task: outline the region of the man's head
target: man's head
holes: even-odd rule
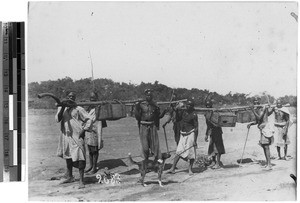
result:
[[[143,92],[145,93],[146,101],[150,102],[151,100],[152,102],[153,97],[153,93],[151,89],[147,89]]]
[[[178,109],[183,109],[185,105],[184,104],[183,102],[179,102],[177,103],[175,108]]]
[[[77,100],[76,99],[76,92],[74,91],[68,91],[67,95],[67,99],[69,99],[73,101]]]
[[[279,99],[277,99],[276,102],[276,107],[278,108],[282,108],[282,101]]]
[[[260,105],[260,98],[258,97],[254,97],[253,102],[254,105]]]
[[[187,109],[193,109],[194,107],[194,100],[192,99],[188,99],[186,105]]]
[[[90,95],[90,101],[98,101],[98,96],[96,92],[91,92]]]
[[[212,100],[210,99],[208,99],[205,103],[206,108],[212,108],[213,104]]]

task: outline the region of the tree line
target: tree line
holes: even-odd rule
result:
[[[225,95],[218,94],[217,92],[211,92],[206,89],[203,90],[195,88],[190,89],[182,88],[171,88],[156,81],[152,83],[147,83],[141,82],[140,84],[122,83],[115,82],[110,79],[102,78],[96,79],[92,81],[91,78],[87,78],[78,80],[74,80],[69,77],[66,77],[61,79],[38,82],[31,82],[28,86],[28,101],[29,99],[28,108],[45,109],[55,108],[55,101],[51,99],[38,99],[37,95],[41,93],[51,93],[62,99],[66,97],[66,93],[71,90],[77,92],[77,101],[84,101],[88,100],[90,92],[94,89],[96,90],[99,96],[99,100],[106,101],[117,99],[118,100],[133,100],[145,97],[144,96],[144,90],[148,88],[152,89],[154,92],[156,101],[169,101],[171,98],[173,90],[177,100],[182,99],[193,98],[196,106],[204,107],[205,99],[208,97],[214,99],[214,105],[218,107],[225,106],[243,106],[248,105],[252,102],[253,98],[243,93],[234,93],[230,92]],[[297,97],[292,95],[286,95],[279,98],[285,103],[288,103],[292,106],[296,106],[297,102]],[[265,96],[261,96],[261,103],[268,103],[268,98]],[[274,103],[275,98],[268,94],[270,103]]]

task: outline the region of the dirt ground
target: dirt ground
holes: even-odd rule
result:
[[[58,179],[63,176],[66,170],[65,161],[55,156],[57,147],[59,131],[59,125],[54,120],[55,110],[28,110],[28,140],[29,200],[50,201],[163,201],[167,200],[186,201],[196,200],[200,201],[211,200],[215,201],[238,200],[242,201],[251,200],[285,200],[292,201],[296,200],[296,185],[290,174],[296,174],[296,123],[289,128],[289,135],[291,142],[288,149],[288,161],[277,160],[276,148],[272,144],[271,151],[273,170],[265,172],[261,167],[265,162],[262,148],[258,145],[259,135],[257,127],[253,126],[250,130],[245,152],[243,157],[250,162],[238,165],[237,161],[241,156],[247,133],[246,124],[237,124],[235,128],[223,128],[223,137],[226,153],[222,158],[224,168],[218,170],[208,169],[194,165],[194,176],[189,176],[187,172],[188,164],[180,159],[175,175],[164,173],[162,178],[164,187],[160,187],[157,182],[157,174],[153,172],[147,173],[145,181],[149,186],[144,187],[136,182],[140,177],[137,165],[130,165],[127,159],[128,153],[132,154],[134,160],[140,161],[140,144],[137,126],[135,119],[130,117],[116,121],[108,121],[108,127],[104,129],[104,147],[100,152],[98,163],[99,170],[97,174],[102,174],[105,167],[111,172],[120,174],[121,179],[120,184],[107,183],[98,183],[97,175],[85,176],[86,188],[78,190],[78,182],[62,185]],[[208,145],[204,140],[205,128],[204,116],[199,115],[199,133],[197,155],[206,154]],[[172,131],[172,124],[169,124],[166,129],[168,138],[169,147],[173,155],[166,161],[165,170],[171,167],[176,147]],[[161,128],[159,132],[162,153],[167,151],[163,132]],[[77,179],[79,178],[78,170],[74,168],[74,174]]]

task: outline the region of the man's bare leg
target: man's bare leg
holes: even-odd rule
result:
[[[95,174],[97,171],[97,164],[99,153],[98,152],[94,152],[93,155],[93,160],[92,171],[88,174]]]
[[[278,145],[277,147],[278,159],[281,160],[282,159],[280,151],[280,147]]]
[[[217,153],[216,156],[217,160],[215,166],[211,168],[216,169],[217,169],[221,168],[220,164],[221,166],[220,161],[221,154],[219,153]]]
[[[85,174],[86,173],[92,170],[93,166],[93,153],[91,152],[89,152],[89,161],[90,167],[89,168],[85,170]]]
[[[267,164],[266,169],[267,170],[271,170],[272,169],[271,165],[270,154],[270,150],[269,145],[265,145],[264,148],[266,159]]]
[[[283,159],[286,160],[287,160],[287,152],[288,146],[289,145],[285,144],[284,149],[284,155]]]
[[[174,174],[175,172],[175,168],[180,158],[181,157],[176,154],[174,158],[174,161],[172,166],[171,169],[170,169],[165,173],[169,173]]]
[[[266,150],[264,145],[261,145],[262,149],[263,149],[264,155],[266,159],[266,165],[262,165],[262,168],[266,168],[267,166],[267,160],[266,156],[267,158]]]
[[[190,159],[189,162],[190,162],[189,169],[189,174],[190,176],[193,175],[192,168],[194,161],[194,159]]]
[[[72,173],[73,165],[72,159],[66,159],[67,171],[67,175],[66,180],[62,181],[61,184],[70,183],[75,181],[75,180]]]
[[[86,165],[86,161],[79,161],[79,163],[78,167],[80,176],[79,185],[78,189],[81,189],[85,187],[84,182],[84,170]]]

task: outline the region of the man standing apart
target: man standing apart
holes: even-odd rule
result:
[[[88,110],[87,110],[92,119],[92,127],[90,132],[86,132],[85,135],[85,141],[88,147],[89,152],[89,156],[90,166],[85,172],[89,172],[88,175],[96,174],[97,170],[97,164],[99,153],[99,149],[100,151],[103,147],[102,130],[102,129],[107,126],[105,121],[98,121],[96,117],[96,106],[89,106]],[[96,92],[91,92],[90,95],[90,102],[94,102],[98,101],[98,96]]]
[[[175,168],[180,158],[181,158],[186,161],[190,160],[189,161],[189,175],[193,175],[192,168],[194,162],[196,157],[196,151],[198,132],[198,117],[194,110],[194,101],[190,99],[189,98],[186,105],[187,109],[182,113],[182,118],[180,122],[181,129],[180,134],[180,140],[177,147],[176,153],[173,164],[171,168],[167,173],[171,173],[174,174],[175,172]]]
[[[290,114],[287,108],[282,106],[282,104],[281,100],[277,100],[276,103],[276,109],[274,110],[275,114],[275,123],[274,123],[277,130],[276,141],[275,145],[277,148],[278,155],[278,159],[282,160],[280,159],[286,160],[287,154],[288,144],[290,144],[290,141],[288,137],[288,131],[290,116]],[[281,155],[280,151],[281,147],[284,147],[284,157],[281,157]]]
[[[160,114],[160,110],[156,103],[153,100],[153,95],[152,90],[148,89],[145,90],[146,101],[142,102],[138,102],[135,106],[135,116],[138,122],[140,139],[142,147],[142,156],[143,158],[147,163],[149,156],[153,154],[156,160],[160,163],[162,163],[162,157],[160,149],[159,140],[157,131],[159,127],[159,120],[162,116]]]
[[[260,131],[261,136],[260,138],[259,145],[263,148],[265,157],[266,159],[266,163],[265,170],[272,170],[270,158],[270,147],[269,147],[274,141],[274,131],[272,127],[268,121],[268,116],[270,116],[273,112],[273,110],[269,111],[267,107],[258,107],[255,111],[253,106],[252,105],[251,109],[254,114],[256,118],[256,121],[249,124],[247,126],[248,130],[252,125],[258,125],[258,127]],[[258,98],[255,98],[253,102],[254,105],[260,105]]]
[[[212,157],[213,162],[212,163],[209,167],[211,167],[213,169],[220,169],[223,165],[221,161],[221,155],[224,154],[225,154],[225,150],[222,135],[222,128],[218,126],[215,126],[210,120],[211,112],[205,114],[207,128],[206,131],[205,141],[208,142],[208,138],[210,138],[209,146],[208,151],[208,155]],[[212,108],[212,100],[207,100],[205,106],[206,104],[206,108]]]
[[[89,130],[92,120],[90,116],[82,107],[69,105],[71,102],[75,103],[76,94],[73,90],[67,94],[67,100],[62,101],[62,106],[58,108],[57,113],[55,117],[56,122],[61,122],[61,130],[62,134],[60,135],[57,153],[58,156],[64,158],[66,162],[68,173],[68,178],[61,183],[70,183],[75,181],[72,172],[73,166],[79,169],[80,178],[79,185],[79,189],[84,188],[84,170],[86,165],[84,139],[84,135],[85,131]]]

